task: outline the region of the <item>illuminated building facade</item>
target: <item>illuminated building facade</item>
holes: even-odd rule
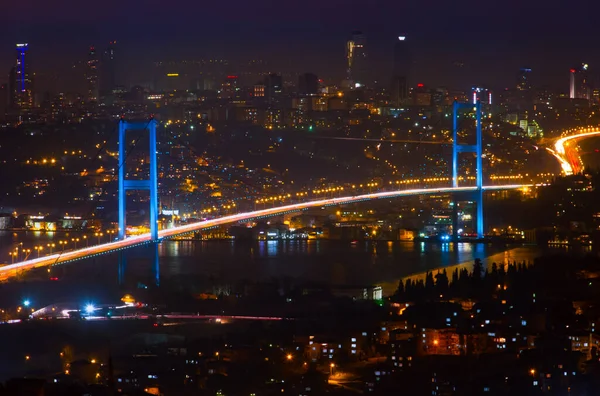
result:
[[[16,45],[16,60],[10,75],[10,104],[13,109],[21,111],[31,109],[33,106],[33,85],[32,81],[33,75],[31,72],[29,55],[28,54],[28,44],[24,43]]]
[[[91,46],[89,50],[88,56],[86,73],[87,93],[87,98],[88,102],[96,102],[98,98],[98,64],[99,62],[95,48],[96,47]]]
[[[366,46],[366,37],[361,31],[353,31],[351,39],[347,41],[346,48],[347,74],[347,78],[346,83],[349,88],[359,88],[365,85],[366,81],[366,63],[367,59]]]
[[[255,86],[254,84],[254,89],[253,91],[254,97],[263,98],[265,95],[265,85],[263,84],[256,84]]]

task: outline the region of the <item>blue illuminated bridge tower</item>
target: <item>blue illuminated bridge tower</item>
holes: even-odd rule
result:
[[[473,192],[463,193],[454,193],[452,222],[453,230],[453,240],[458,241],[458,203],[459,199],[463,201],[472,201],[476,203],[477,212],[476,215],[476,227],[477,237],[480,239],[484,237],[483,198],[483,179],[482,156],[482,117],[481,102],[477,101],[475,104],[469,103],[460,103],[455,101],[453,105],[453,150],[452,173],[452,179],[453,187],[458,188],[459,154],[464,153],[474,153],[476,156],[476,187]],[[475,144],[460,144],[458,137],[458,125],[459,111],[463,109],[475,110],[476,118],[476,140]]]
[[[121,241],[126,238],[126,195],[128,190],[148,190],[150,194],[150,206],[149,210],[150,218],[150,234],[154,247],[154,256],[153,263],[154,275],[157,285],[159,281],[158,254],[158,243],[159,241],[158,232],[159,199],[158,194],[158,174],[156,134],[157,123],[153,118],[149,121],[145,122],[128,122],[122,119],[119,124],[119,157],[118,180],[118,221],[119,225],[118,236]],[[149,143],[149,179],[143,180],[126,180],[127,143],[126,136],[128,131],[147,131]],[[119,252],[119,283],[123,282],[126,260],[124,252]]]

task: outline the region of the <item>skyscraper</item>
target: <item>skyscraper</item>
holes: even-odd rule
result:
[[[312,73],[305,73],[300,75],[298,81],[298,93],[304,95],[315,95],[318,93],[319,83],[318,77]]]
[[[361,31],[353,31],[350,40],[347,41],[346,48],[347,74],[346,80],[349,88],[360,88],[366,84],[367,72],[367,68],[366,37]]]
[[[117,85],[116,68],[116,41],[111,41],[106,49],[103,54],[102,59],[101,65],[100,90],[100,96],[110,95]]]
[[[23,43],[21,44],[16,44],[16,59],[15,64],[11,70],[10,77],[9,96],[10,105],[13,110],[21,111],[31,109],[33,106],[33,89],[32,78],[33,76],[30,69],[30,61],[28,53],[28,43]]]
[[[585,99],[590,100],[591,98],[592,86],[589,79],[588,72],[589,64],[584,63],[578,68],[574,68],[570,69],[570,82],[569,97],[572,99]]]
[[[528,68],[521,68],[518,74],[517,73],[516,84],[516,89],[519,91],[530,91],[532,87],[531,85],[530,76],[532,69]]]
[[[6,121],[7,111],[8,113],[9,93],[8,84],[0,84],[0,122]]]
[[[570,78],[569,91],[569,97],[570,99],[574,99],[575,97],[575,79],[576,69],[572,68],[571,70],[570,68],[570,75],[569,73]]]
[[[405,36],[399,36],[394,45],[394,53],[391,90],[391,100],[395,106],[400,106],[408,101],[409,86],[408,77],[410,70],[411,57],[407,41]]]
[[[98,98],[98,60],[96,52],[95,47],[91,46],[89,50],[87,63],[86,68],[86,77],[85,75],[87,86],[87,98],[88,102],[96,102]]]

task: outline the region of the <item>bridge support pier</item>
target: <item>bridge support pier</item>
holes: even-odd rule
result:
[[[483,179],[482,156],[482,113],[480,100],[476,104],[466,103],[458,103],[456,100],[453,105],[453,150],[452,173],[452,184],[455,188],[459,186],[458,179],[459,164],[458,159],[459,153],[475,153],[476,157],[476,190],[471,199],[475,202],[477,207],[476,220],[476,232],[479,239],[484,238],[483,199]],[[458,139],[458,113],[460,109],[471,109],[475,110],[476,116],[476,144],[459,144]],[[453,213],[452,217],[453,235],[453,240],[457,241],[459,237],[458,232],[458,205],[457,194],[453,194]]]
[[[157,287],[160,286],[160,276],[159,255],[159,242],[156,242],[151,245],[153,245],[152,250],[152,259],[153,275],[155,284]]]
[[[118,252],[118,281],[119,285],[124,285],[126,266],[126,252],[122,250]]]
[[[159,242],[152,242],[146,249],[150,250],[149,255],[152,274],[152,280],[156,286],[160,286],[160,276],[159,253]],[[127,252],[122,250],[118,254],[118,285],[125,285],[125,275],[127,267]]]

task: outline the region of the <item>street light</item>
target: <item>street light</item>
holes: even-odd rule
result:
[[[52,253],[53,248],[57,245],[54,243],[48,243],[47,246],[48,248],[49,246],[50,252],[51,255]]]
[[[330,365],[330,374],[332,377],[333,373],[333,370],[335,366],[334,362],[333,364],[332,362]]]
[[[86,247],[89,247],[89,239],[88,241],[87,235],[83,235],[83,238],[86,242]]]

